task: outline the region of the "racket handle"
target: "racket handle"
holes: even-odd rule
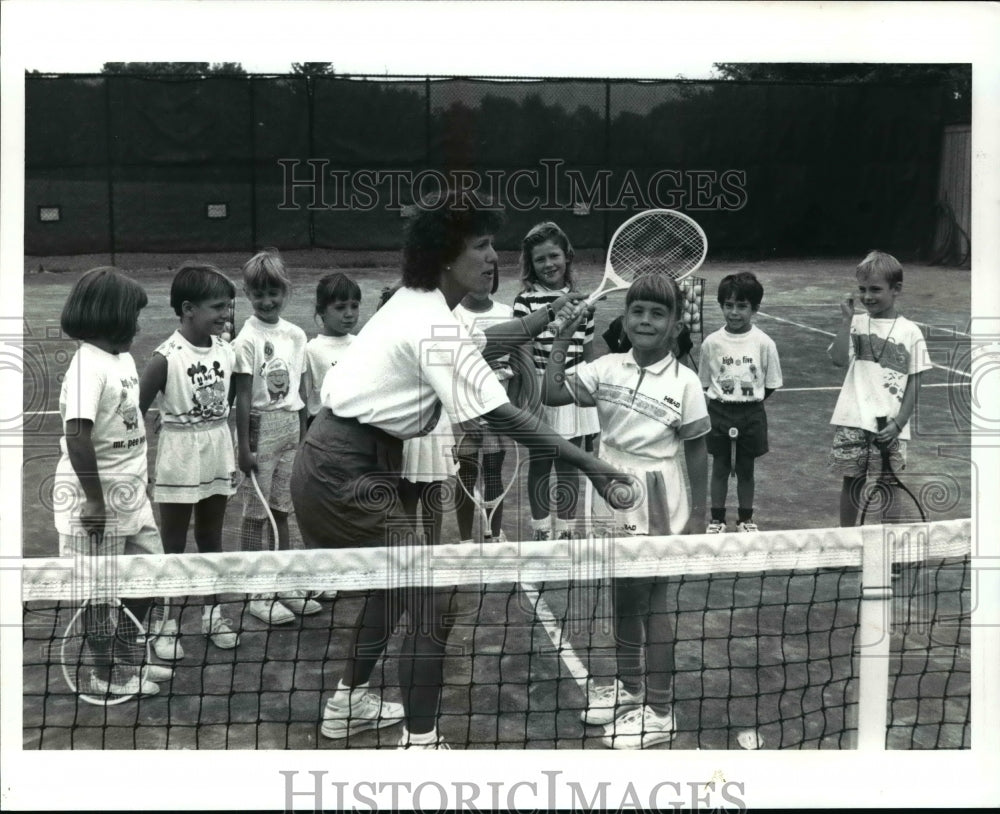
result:
[[[594,292],[575,306],[573,316],[568,320],[558,316],[549,324],[549,328],[553,334],[558,335],[568,322],[577,320],[599,297],[599,292]]]
[[[881,441],[875,441],[878,447],[880,452],[884,473],[890,471],[890,461],[889,444]],[[884,416],[876,416],[877,429],[881,431],[887,426],[888,418]]]

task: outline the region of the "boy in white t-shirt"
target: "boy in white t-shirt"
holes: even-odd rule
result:
[[[864,485],[869,472],[878,472],[882,461],[877,446],[888,445],[892,469],[897,472],[906,466],[906,442],[910,436],[908,423],[914,409],[922,372],[931,367],[922,333],[915,324],[898,313],[894,302],[902,290],[903,270],[897,259],[882,251],[871,251],[857,267],[858,292],[866,313],[854,314],[854,294],[849,294],[841,304],[841,325],[828,351],[834,365],[849,367],[831,421],[836,426],[831,457],[831,468],[843,475],[840,503],[840,526],[856,525]],[[900,503],[891,496],[886,502],[884,521],[899,519],[894,509]],[[878,418],[886,419],[885,428],[878,428]]]
[[[755,532],[759,529],[753,519],[755,488],[755,460],[768,451],[768,428],[764,402],[783,382],[777,350],[774,341],[752,323],[763,297],[763,287],[752,273],[742,272],[725,276],[718,287],[718,299],[726,324],[705,338],[701,348],[699,375],[707,397],[712,430],[707,440],[708,452],[714,457],[710,481],[711,519],[706,533],[721,533],[726,531],[725,514],[733,444],[733,430],[735,430],[735,472],[737,480],[738,517],[736,529],[740,532]]]

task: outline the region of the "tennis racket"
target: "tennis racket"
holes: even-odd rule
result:
[[[484,427],[481,434],[477,432],[466,432],[456,443],[456,456],[460,464],[460,472],[457,478],[460,488],[476,508],[480,519],[479,541],[483,542],[488,538],[498,540],[492,533],[494,518],[517,480],[522,462],[519,447],[512,439]]]
[[[707,253],[707,239],[703,230],[692,218],[673,210],[656,209],[644,211],[630,218],[620,225],[610,240],[603,279],[596,290],[576,307],[581,311],[608,294],[628,289],[635,280],[648,274],[666,275],[677,281],[689,276],[701,266]],[[557,333],[565,326],[565,320],[557,318],[553,324],[553,332]]]
[[[876,442],[881,458],[881,468],[876,483],[868,491],[859,516],[858,525],[863,525],[868,511],[877,495],[883,506],[883,521],[886,512],[900,493],[905,493],[912,501],[922,522],[926,522],[926,516],[922,506],[917,498],[899,478],[893,469],[888,444]],[[876,420],[878,429],[881,430],[886,426],[888,419],[880,415]]]
[[[126,702],[140,693],[144,680],[142,676],[143,665],[149,663],[148,645],[143,627],[137,618],[117,599],[86,599],[72,616],[64,631],[60,646],[60,659],[63,675],[69,688],[87,703],[99,706],[112,706]]]
[[[252,468],[249,475],[243,474],[244,481],[249,480],[252,492],[260,503],[272,533],[271,547],[265,545],[263,539],[259,541],[252,539],[241,539],[240,550],[278,550],[279,542],[279,534],[276,520],[270,508],[269,503],[260,486],[255,472]],[[257,454],[260,429],[260,413],[251,412],[249,419],[249,444],[251,452]],[[242,537],[248,529],[244,523]]]

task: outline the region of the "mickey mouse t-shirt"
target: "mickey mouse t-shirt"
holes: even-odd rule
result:
[[[213,336],[211,346],[199,347],[190,343],[178,330],[154,351],[167,360],[167,382],[160,401],[161,420],[165,424],[192,426],[227,420],[229,413],[228,393],[235,361],[235,353],[231,345],[220,338]]]

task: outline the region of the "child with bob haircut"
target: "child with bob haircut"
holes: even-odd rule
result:
[[[752,272],[729,274],[720,281],[717,296],[726,324],[705,338],[701,346],[699,375],[707,397],[712,430],[707,440],[707,448],[713,459],[710,484],[711,518],[706,533],[722,533],[726,531],[725,517],[729,478],[731,474],[732,430],[737,431],[735,465],[738,505],[737,532],[758,532],[758,527],[753,519],[755,488],[755,460],[768,452],[767,418],[763,403],[783,382],[777,350],[774,341],[752,323],[763,297],[763,287]]]
[[[573,271],[574,250],[565,232],[555,222],[542,222],[531,228],[522,241],[521,269],[521,290],[513,304],[514,317],[526,317],[540,310],[549,310],[554,319],[553,303],[575,290]],[[529,454],[528,491],[534,540],[546,540],[553,536],[563,539],[573,537],[570,527],[575,518],[580,482],[578,470],[535,449]],[[585,448],[600,429],[594,408],[567,403],[558,406],[543,404],[539,406],[541,420],[578,447]],[[593,309],[589,309],[566,345],[566,368],[570,371],[576,364],[593,360],[594,325]],[[535,337],[530,352],[539,379],[543,378],[556,336],[547,328]],[[550,490],[550,478],[553,468],[557,482],[553,497]],[[517,394],[530,393],[531,389],[524,384]],[[530,365],[523,364],[522,369],[530,369]],[[530,410],[536,405],[524,404]]]
[[[849,367],[830,423],[836,426],[831,453],[831,468],[843,476],[840,500],[840,526],[856,525],[864,485],[869,472],[877,474],[881,467],[881,457],[876,447],[887,444],[893,471],[903,470],[906,462],[906,443],[910,436],[909,421],[914,409],[922,373],[931,367],[924,338],[917,325],[898,313],[895,302],[902,290],[903,270],[898,260],[884,251],[870,251],[856,268],[858,291],[865,313],[854,314],[854,294],[848,294],[841,304],[841,325],[827,352],[836,367]],[[895,510],[900,502],[891,496],[886,502],[885,522],[899,519]],[[884,428],[878,428],[878,417],[887,419]]]
[[[61,313],[62,332],[81,342],[62,381],[59,406],[64,431],[53,487],[54,516],[62,556],[115,557],[134,554],[162,554],[163,549],[146,490],[148,477],[145,427],[139,411],[139,379],[130,348],[138,330],[138,316],[149,300],[141,286],[117,269],[102,266],[88,271],[74,284]],[[145,648],[134,645],[143,632],[123,613],[117,631],[105,632],[102,619],[86,618],[86,646],[93,652],[92,658],[108,667],[76,676],[80,692],[102,695],[155,695],[160,691],[157,683],[172,678],[172,670],[160,665],[142,665]],[[121,601],[141,626],[154,600],[146,598],[126,598]],[[96,567],[94,573],[113,573],[113,569]]]
[[[302,329],[281,318],[292,285],[281,256],[276,249],[268,248],[254,255],[242,268],[244,291],[253,310],[233,342],[236,358],[234,370],[238,466],[247,476],[253,470],[278,526],[278,549],[289,549],[288,515],[292,510],[289,482],[296,451],[306,429],[306,412],[303,394],[306,336]],[[256,595],[249,604],[249,613],[268,624],[292,623],[295,612],[307,615],[320,612],[323,608],[303,592],[287,592],[279,597]],[[243,498],[241,550],[260,550],[264,543],[266,514],[256,497],[249,476],[240,487]]]
[[[323,276],[317,284],[314,318],[319,321],[321,328],[320,333],[306,344],[306,365],[303,373],[306,396],[309,423],[322,407],[320,393],[326,374],[339,360],[354,338],[352,331],[358,324],[362,296],[360,286],[345,274],[338,272]]]
[[[632,347],[627,353],[606,355],[593,362],[579,364],[567,374],[564,361],[566,348],[579,318],[562,327],[553,344],[546,371],[543,398],[547,405],[579,404],[597,407],[602,435],[599,458],[639,480],[646,498],[625,511],[611,509],[616,530],[632,535],[686,534],[704,527],[707,463],[705,436],[711,428],[698,376],[678,361],[671,351],[681,324],[683,299],[674,281],[662,275],[646,275],[635,281],[627,291],[624,328]],[[582,719],[587,724],[605,726],[602,743],[614,749],[644,748],[672,739],[675,727],[673,713],[674,633],[670,619],[668,584],[662,578],[620,578],[612,580],[618,677],[612,685],[591,689]],[[684,468],[677,455],[684,446]]]
[[[139,399],[143,416],[156,398],[160,397],[160,436],[157,449],[153,498],[158,503],[164,552],[171,554],[183,554],[193,513],[195,542],[200,553],[222,552],[222,532],[228,498],[233,494],[236,468],[228,420],[230,412],[229,396],[235,359],[233,348],[221,338],[231,317],[235,286],[218,268],[211,264],[188,261],[180,266],[171,284],[170,304],[180,321],[179,327],[155,350],[141,377]],[[203,609],[202,632],[220,649],[236,648],[239,639],[215,600],[210,599]],[[183,657],[183,648],[177,640],[178,620],[164,619],[153,626],[153,647],[160,659],[175,660]]]

